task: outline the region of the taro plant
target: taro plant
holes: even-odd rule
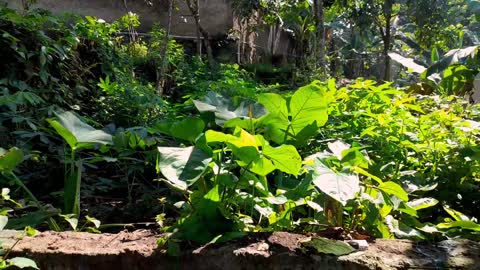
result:
[[[56,114],[58,120],[52,119],[47,120],[54,129],[65,141],[69,147],[69,151],[65,151],[65,156],[64,201],[64,213],[69,214],[73,214],[78,218],[80,214],[80,192],[82,172],[82,159],[78,152],[83,149],[91,148],[99,144],[110,144],[112,141],[112,136],[101,130],[94,129],[94,128],[80,120],[74,113],[68,111],[60,114]]]
[[[181,121],[157,126],[161,132],[170,135],[186,146],[176,147],[159,147],[158,170],[162,175],[162,180],[184,197],[174,205],[183,215],[174,225],[165,229],[173,233],[169,239],[191,240],[197,242],[222,241],[238,235],[243,231],[291,230],[297,227],[316,230],[328,227],[343,227],[348,235],[363,232],[373,236],[423,239],[457,234],[463,230],[475,232],[478,228],[474,218],[455,216],[454,220],[442,219],[447,212],[437,213],[439,203],[446,204],[436,189],[439,184],[448,185],[448,168],[452,169],[467,182],[471,177],[478,178],[477,133],[470,128],[476,122],[462,118],[461,106],[445,111],[428,112],[429,104],[416,101],[415,97],[393,88],[388,84],[378,85],[371,81],[359,81],[347,88],[336,89],[334,81],[323,84],[317,82],[302,88],[286,98],[276,94],[261,94],[258,99],[266,109],[261,109],[260,104],[239,101],[228,104],[228,99],[213,94],[202,101],[195,101],[195,105],[202,113],[202,118],[188,118]],[[459,160],[460,156],[471,160],[472,169],[467,169]],[[465,147],[463,156],[457,153],[459,145]],[[215,119],[214,123],[204,124],[203,120]],[[206,125],[216,128],[204,131]]]
[[[173,233],[172,237],[199,242],[220,241],[239,235],[231,232],[282,229],[293,229],[299,218],[311,212],[316,215],[324,210],[320,203],[327,202],[326,195],[342,203],[355,197],[359,189],[358,177],[326,170],[313,174],[316,169],[304,166],[305,162],[294,144],[305,146],[308,139],[319,133],[319,127],[325,124],[328,118],[327,107],[331,94],[327,86],[316,82],[297,91],[288,100],[276,94],[265,94],[258,99],[268,110],[262,109],[260,104],[250,104],[240,101],[236,105],[226,105],[226,99],[217,95],[211,95],[204,101],[195,101],[196,106],[202,113],[212,113],[216,123],[227,128],[225,132],[210,130],[203,132],[205,125],[201,119],[189,118],[177,123],[157,126],[162,132],[194,145],[187,147],[159,147],[160,154],[157,167],[163,176],[162,180],[184,195],[184,200],[174,204],[186,210],[183,215],[171,229]],[[321,183],[325,180],[340,185],[327,187]],[[275,107],[275,100],[279,101],[280,107]],[[352,190],[341,190],[350,185]],[[341,214],[343,210],[334,209]],[[316,219],[307,219],[314,223]]]

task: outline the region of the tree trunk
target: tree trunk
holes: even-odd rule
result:
[[[383,48],[383,53],[385,66],[384,81],[390,81],[391,79],[391,62],[388,54],[390,50],[391,46],[391,24],[392,12],[393,0],[386,0],[383,7],[384,17],[385,15],[385,21],[386,21],[384,34],[382,38],[384,47]]]
[[[203,37],[205,44],[207,52],[207,56],[209,63],[210,66],[213,66],[214,64],[213,52],[211,47],[210,40],[210,36],[208,32],[204,29],[200,23],[199,6],[198,0],[195,0],[195,4],[190,0],[185,0],[189,9],[191,13],[194,18],[196,24],[197,30]]]
[[[161,53],[160,54],[160,68],[157,72],[156,88],[158,96],[162,96],[164,92],[165,80],[165,76],[167,64],[167,56],[171,30],[172,19],[174,0],[169,0],[168,20],[167,25],[167,29],[165,35],[164,42]]]
[[[326,49],[325,40],[325,36],[324,13],[324,5],[323,0],[313,0],[314,19],[316,30],[315,36],[316,38],[314,46],[315,67],[320,68],[322,75],[326,75],[326,68],[325,53]]]

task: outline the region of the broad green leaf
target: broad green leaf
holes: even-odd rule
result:
[[[443,229],[447,229],[455,227],[460,227],[460,228],[469,230],[478,231],[480,232],[480,224],[478,224],[472,221],[467,221],[459,220],[461,221],[456,221],[445,223],[443,223],[437,224],[437,228]]]
[[[389,229],[391,233],[394,233],[397,237],[401,238],[416,239],[423,239],[425,238],[421,232],[415,229],[408,226],[394,218],[394,217],[390,215],[385,218],[385,222]]]
[[[269,136],[271,140],[279,144],[283,143],[287,137],[286,134],[288,128],[290,124],[288,109],[286,101],[284,98],[277,94],[271,93],[267,93],[259,95],[258,100],[261,104],[265,106],[269,113],[265,116],[260,119],[260,124],[265,127],[265,133]]]
[[[199,118],[186,118],[178,122],[168,121],[160,121],[155,123],[154,130],[173,137],[191,142],[194,142],[197,137],[204,131],[205,125],[203,121]]]
[[[235,106],[232,99],[223,96],[215,92],[212,91],[208,92],[203,101],[195,100],[193,102],[196,108],[201,112],[210,112],[214,113],[215,117],[215,121],[217,125],[223,126],[226,121],[236,118],[245,119],[252,117],[253,118],[258,118],[262,116],[266,113],[265,108],[261,104],[255,103],[249,100],[241,100],[238,106]]]
[[[204,122],[199,118],[187,118],[178,123],[173,124],[171,132],[174,137],[178,138],[192,142],[194,142],[198,135],[204,131],[202,130],[206,127],[205,126]]]
[[[404,57],[399,54],[392,52],[387,54],[389,55],[388,56],[394,61],[398,63],[412,71],[414,73],[422,74],[427,68],[414,62],[414,59]]]
[[[7,224],[8,222],[8,216],[4,215],[0,215],[0,230],[3,230]]]
[[[302,161],[301,157],[294,146],[290,145],[282,145],[275,148],[268,145],[263,146],[262,154],[271,160],[277,169],[284,172],[292,175],[297,176],[300,170],[302,165]]]
[[[71,149],[75,149],[77,144],[77,140],[75,136],[67,129],[61,125],[58,121],[51,119],[47,119],[47,121],[56,131],[67,143],[70,147]]]
[[[354,166],[363,168],[368,169],[369,165],[369,161],[368,160],[357,147],[355,147],[342,151],[342,157],[341,161],[344,166],[348,165],[353,167]]]
[[[333,240],[321,237],[315,237],[310,240],[305,242],[301,242],[301,246],[314,249],[317,253],[331,254],[336,256],[340,256],[349,254],[356,251],[356,249],[346,243],[342,241]]]
[[[196,182],[206,170],[212,158],[207,154],[195,147],[191,146],[186,148],[168,147],[158,147],[160,154],[158,165],[158,168],[168,181],[171,184],[183,190],[185,190]]]
[[[209,143],[214,143],[225,142],[235,136],[212,130],[208,130],[205,132],[206,142]]]
[[[24,156],[22,150],[16,147],[14,147],[5,152],[3,151],[0,152],[0,173],[3,172],[12,172],[16,166],[18,166],[23,160]]]
[[[406,191],[398,184],[394,182],[390,181],[386,182],[384,182],[378,185],[377,188],[381,190],[390,195],[393,195],[406,202],[408,201],[408,195]]]
[[[264,157],[260,157],[252,162],[250,167],[249,170],[254,173],[259,175],[260,176],[265,176],[274,171],[276,167],[274,165],[271,161]]]
[[[95,218],[91,217],[87,215],[86,217],[85,215],[85,217],[87,221],[88,222],[94,224],[94,225],[98,230],[99,226],[100,228],[101,222]]]
[[[320,205],[313,201],[307,200],[306,199],[306,204],[311,208],[317,212],[319,213],[323,211],[323,207],[320,206]]]
[[[64,220],[68,222],[72,229],[75,230],[78,228],[78,218],[75,217],[75,214],[68,214],[64,215],[59,215],[64,218]]]
[[[454,49],[447,52],[443,58],[436,62],[425,71],[423,72],[422,77],[427,78],[433,75],[438,74],[445,70],[451,65],[459,62],[464,60],[469,57],[473,58],[476,52],[480,46],[476,45],[460,49]]]
[[[350,149],[350,145],[338,140],[332,143],[328,143],[327,146],[329,149],[333,154],[335,156],[340,160],[342,160],[342,152],[346,150]]]
[[[470,218],[464,214],[458,211],[451,208],[447,205],[444,205],[443,207],[446,212],[457,221],[470,221]]]
[[[312,166],[313,176],[313,182],[316,187],[326,194],[339,202],[345,206],[348,200],[355,198],[356,194],[360,191],[359,179],[357,175],[342,173],[337,173],[330,169],[319,160],[317,158],[313,167]]]
[[[36,263],[32,260],[28,258],[22,257],[16,257],[12,258],[7,260],[7,261],[18,268],[22,269],[26,268],[31,269],[31,268],[35,269],[39,269]]]
[[[22,230],[27,226],[37,226],[44,222],[48,218],[48,214],[41,210],[37,210],[39,211],[31,212],[27,215],[16,218],[13,217],[9,218],[9,221],[5,228],[9,229]]]
[[[431,207],[436,205],[439,201],[433,198],[422,198],[414,200],[413,200],[407,203],[409,206],[416,210],[418,210]]]
[[[258,101],[267,109],[269,114],[274,115],[279,118],[287,121],[287,126],[288,124],[288,116],[289,116],[287,104],[286,100],[281,96],[277,94],[273,93],[263,93],[265,94],[260,94],[258,97]]]
[[[318,131],[318,127],[324,125],[328,119],[327,109],[328,101],[324,95],[324,91],[319,85],[317,81],[311,84],[298,89],[289,100],[288,105],[286,100],[278,94],[269,93],[267,94],[261,94],[258,98],[259,102],[265,106],[269,112],[266,116],[262,117],[259,124],[265,128],[265,134],[273,141],[278,144],[281,144],[288,140],[292,140],[296,144],[303,144],[310,136],[315,135]]]
[[[58,121],[51,119],[47,120],[57,132],[57,133],[63,137],[73,150],[80,148],[89,147],[96,143],[103,144],[108,144],[112,143],[112,136],[101,130],[98,130],[83,122],[76,116],[71,112],[68,111],[57,115]]]
[[[327,108],[328,104],[326,99],[323,94],[323,90],[315,83],[299,88],[292,97],[289,104],[291,120],[291,132],[295,135],[300,134],[303,129],[316,121],[317,127],[323,126],[328,120]]]

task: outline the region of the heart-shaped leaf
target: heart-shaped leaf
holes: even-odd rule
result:
[[[87,148],[97,143],[102,144],[108,144],[112,143],[112,136],[104,131],[95,129],[89,125],[83,122],[75,115],[71,112],[68,111],[60,114],[57,114],[58,120],[49,119],[47,120],[50,124],[57,132],[58,134],[62,136],[72,149],[75,150],[81,148]]]
[[[319,189],[326,194],[339,202],[343,205],[346,205],[347,201],[351,199],[355,198],[356,194],[360,191],[359,179],[357,175],[344,173],[340,172],[340,173],[335,172],[329,168],[318,159],[316,159],[311,169],[313,180],[314,185]]]
[[[187,148],[167,147],[158,147],[160,154],[160,156],[157,169],[162,173],[171,185],[182,190],[186,190],[188,186],[193,185],[201,176],[207,168],[212,159],[210,155],[207,154],[198,148],[192,146]]]

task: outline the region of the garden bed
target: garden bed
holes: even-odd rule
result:
[[[304,235],[282,232],[252,235],[231,242],[218,245],[209,245],[183,251],[181,257],[169,257],[164,249],[158,248],[156,242],[160,236],[151,231],[138,230],[131,232],[124,231],[117,234],[95,234],[72,232],[44,232],[32,237],[25,237],[15,246],[10,256],[28,256],[36,261],[40,269],[117,269],[225,269],[480,269],[480,243],[466,240],[449,240],[437,243],[426,243],[403,240],[377,240],[371,243],[367,250],[355,252],[348,255],[338,257],[330,255],[316,253],[302,249],[300,241],[309,237]],[[14,244],[17,231],[3,231],[0,236],[5,248]]]

